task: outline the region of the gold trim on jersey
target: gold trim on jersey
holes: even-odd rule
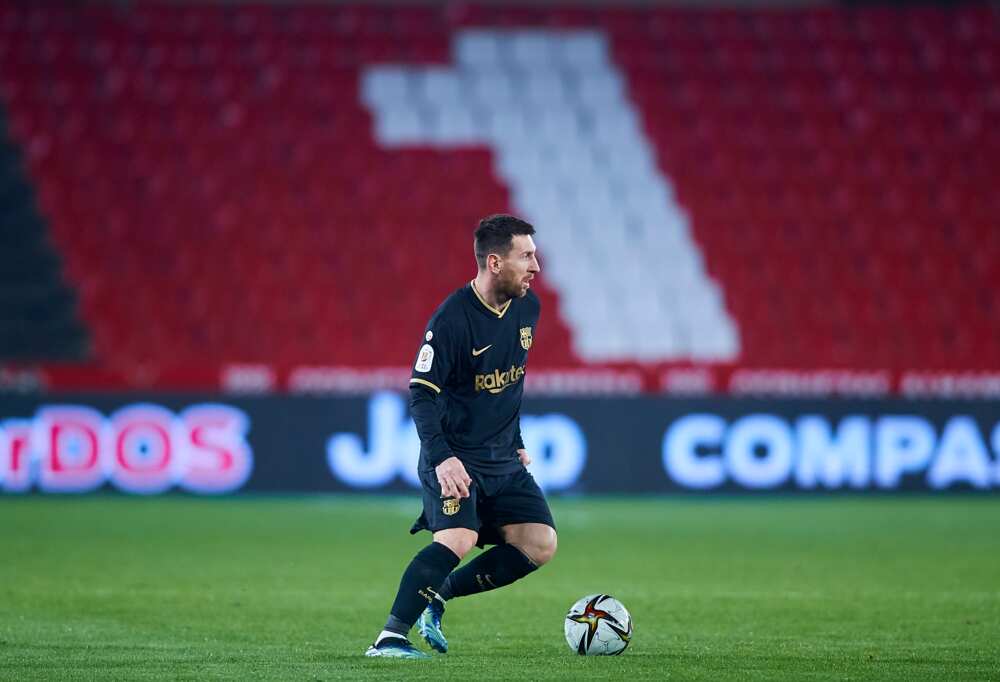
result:
[[[429,381],[419,378],[411,378],[410,384],[420,384],[428,387],[432,389],[437,393],[441,393],[441,389],[433,383]]]
[[[475,295],[482,305],[499,318],[502,318],[510,306],[512,299],[510,299],[505,303],[501,309],[495,308],[485,301],[478,291],[475,285],[475,279],[470,284]]]

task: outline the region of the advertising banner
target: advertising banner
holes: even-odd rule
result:
[[[521,416],[524,441],[535,462],[529,468],[546,491],[571,493],[782,492],[990,491],[1000,489],[1000,405],[992,401],[687,399],[633,395],[632,397],[525,398]],[[408,411],[406,393],[379,392],[353,397],[268,396],[227,399],[193,395],[24,395],[0,397],[0,492],[5,494],[46,493],[85,493],[104,489],[146,495],[178,490],[200,495],[248,492],[402,491],[416,489],[419,441]]]

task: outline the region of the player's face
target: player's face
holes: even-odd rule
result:
[[[513,235],[512,240],[512,247],[503,261],[500,275],[503,291],[509,298],[522,297],[526,294],[535,275],[540,271],[540,267],[534,242],[530,235]]]

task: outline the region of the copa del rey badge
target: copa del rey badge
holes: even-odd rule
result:
[[[415,370],[421,372],[426,372],[430,370],[434,359],[434,348],[429,344],[424,344],[421,348],[419,352],[417,361],[415,365]]]
[[[533,339],[532,338],[532,327],[526,327],[520,328],[520,344],[525,350],[529,350],[531,348]]]

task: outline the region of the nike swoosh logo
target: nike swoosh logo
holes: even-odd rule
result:
[[[491,344],[478,350],[477,349],[473,349],[471,354],[475,357],[480,355],[492,347],[493,344]]]

